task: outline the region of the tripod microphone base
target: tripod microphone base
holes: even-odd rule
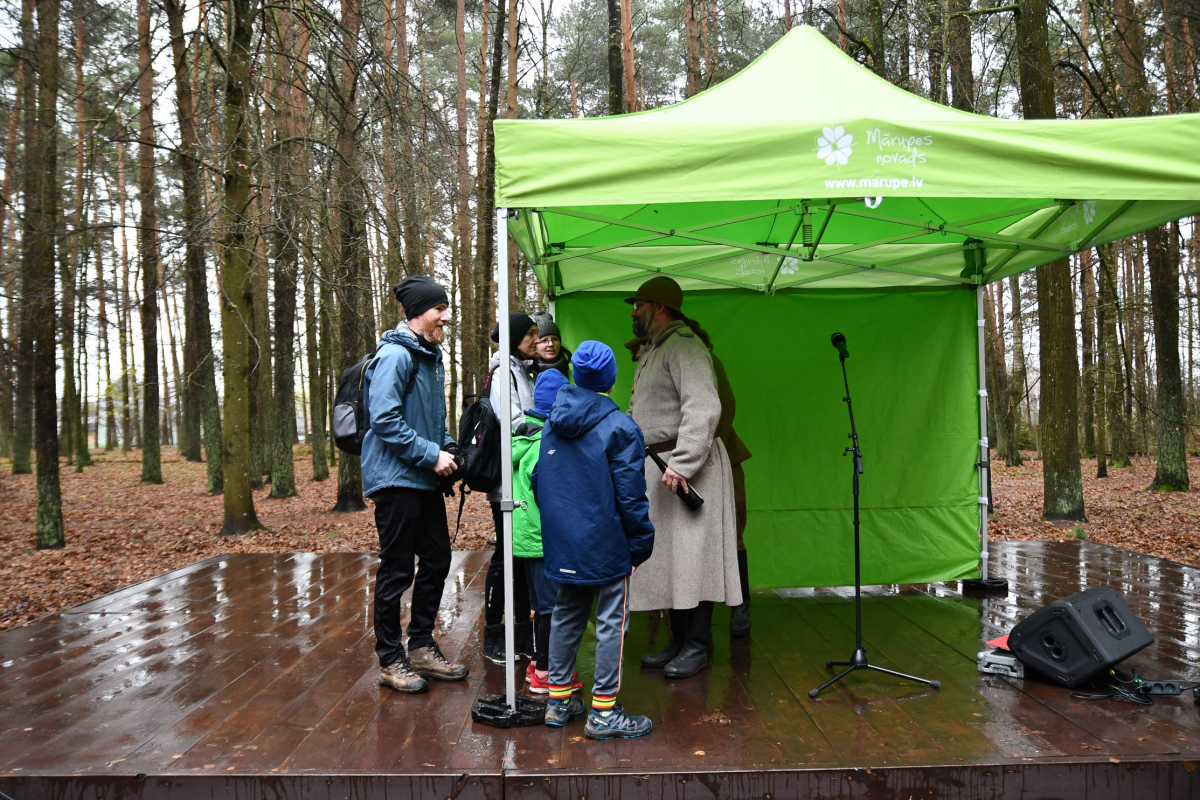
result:
[[[865,649],[860,647],[854,651],[850,661],[841,662],[826,660],[826,668],[838,666],[845,667],[841,672],[808,693],[810,698],[815,698],[823,691],[844,678],[853,671],[866,670],[878,672],[929,686],[935,689],[940,689],[940,681],[926,679],[873,665],[868,662]]]

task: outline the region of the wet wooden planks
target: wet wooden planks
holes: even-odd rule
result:
[[[923,783],[907,770],[919,769],[929,785],[979,787],[1014,774],[1043,775],[1045,786],[1083,781],[1111,787],[1193,787],[1200,771],[1178,773],[1175,766],[1200,760],[1200,710],[1187,698],[1164,698],[1153,707],[1075,701],[1065,689],[977,674],[973,658],[984,642],[1050,600],[1107,582],[1117,587],[1156,636],[1156,645],[1127,662],[1147,676],[1200,680],[1200,570],[1087,543],[993,544],[992,573],[1009,578],[1012,592],[1005,598],[963,598],[953,584],[866,588],[863,641],[874,664],[942,681],[940,693],[875,673],[856,673],[813,701],[806,694],[828,676],[825,659],[844,660],[854,647],[853,592],[842,589],[760,591],[754,596],[754,635],[745,641],[727,638],[728,611],[716,611],[713,665],[697,678],[674,683],[638,666],[638,658],[665,642],[665,624],[649,614],[634,615],[627,638],[621,702],[655,721],[655,732],[641,740],[599,743],[584,739],[581,725],[501,731],[472,723],[469,710],[478,694],[503,692],[503,671],[479,657],[487,553],[456,553],[439,616],[439,640],[447,654],[467,662],[473,674],[464,684],[434,684],[429,694],[406,698],[378,686],[370,613],[376,558],[368,554],[267,554],[211,558],[0,636],[0,790],[13,797],[37,796],[56,780],[101,796],[121,796],[135,775],[195,779],[194,787],[239,786],[257,776],[297,797],[329,775],[360,796],[533,794],[545,796],[661,793],[676,780],[707,792],[785,794],[865,779],[853,768],[872,767],[881,796]],[[594,637],[588,632],[577,666],[590,686]],[[409,776],[392,784],[380,776]]]

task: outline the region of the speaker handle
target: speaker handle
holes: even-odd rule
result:
[[[1095,612],[1101,623],[1107,631],[1109,635],[1116,639],[1120,639],[1124,638],[1130,634],[1129,630],[1124,624],[1109,603],[1102,602],[1096,604],[1094,607]]]

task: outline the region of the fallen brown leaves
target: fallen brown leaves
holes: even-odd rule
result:
[[[218,536],[222,520],[222,497],[207,494],[204,464],[184,462],[172,448],[163,448],[163,485],[142,484],[138,452],[125,455],[92,451],[96,464],[79,474],[63,463],[61,477],[66,546],[63,550],[34,550],[34,475],[12,476],[10,463],[0,462],[0,631],[208,557],[228,553],[313,551],[373,552],[379,550],[371,503],[365,511],[350,514],[330,512],[337,494],[336,470],[326,481],[312,482],[311,458],[298,451],[295,463],[298,496],[287,499],[269,499],[270,486],[254,491],[257,515],[267,529],[238,537]],[[455,549],[485,549],[494,535],[489,507],[481,494],[469,495]],[[459,497],[446,499],[451,535],[454,529]]]
[[[0,631],[208,557],[225,553],[312,551],[374,552],[378,545],[371,508],[355,514],[330,513],[336,497],[336,474],[324,482],[311,481],[311,460],[298,451],[296,465],[299,496],[283,500],[269,498],[269,486],[255,492],[256,510],[265,530],[234,538],[219,537],[223,500],[206,492],[204,464],[184,462],[171,448],[163,448],[164,485],[141,484],[138,456],[93,452],[97,464],[80,474],[63,465],[62,488],[67,546],[61,550],[34,550],[34,476],[11,476],[9,464],[0,463]],[[1110,478],[1096,480],[1094,461],[1083,462],[1086,521],[1081,524],[1089,540],[1200,566],[1200,492],[1161,493],[1145,491],[1154,474],[1154,460],[1139,457],[1131,468],[1110,471]],[[989,533],[996,540],[1061,539],[1071,535],[1075,525],[1042,521],[1042,463],[1028,458],[1021,468],[1006,468],[997,460],[993,483],[996,506]],[[493,534],[490,512],[483,496],[469,496],[456,549],[486,549]],[[458,506],[458,497],[446,500],[452,531]],[[1192,481],[1200,482],[1200,458],[1190,459]]]
[[[1088,540],[1193,565],[1200,565],[1200,492],[1196,488],[1200,480],[1200,458],[1189,457],[1189,472],[1193,488],[1188,492],[1154,492],[1146,489],[1155,475],[1154,459],[1138,457],[1130,468],[1109,469],[1109,478],[1095,478],[1096,465],[1093,459],[1083,460],[1083,483],[1086,520],[1079,524]],[[1024,465],[1016,468],[1005,468],[1003,458],[992,452],[994,514],[989,527],[989,537],[998,540],[1059,540],[1075,537],[1076,523],[1051,522],[1043,520],[1042,462],[1026,452]]]

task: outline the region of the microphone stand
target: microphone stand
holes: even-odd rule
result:
[[[859,475],[863,472],[861,451],[854,418],[845,364],[848,354],[843,346],[838,348],[846,393],[843,398],[849,414],[851,446],[843,450],[843,455],[854,454],[852,463],[855,590],[855,624],[856,644],[854,652],[849,661],[826,661],[826,669],[836,666],[845,668],[838,674],[808,693],[810,698],[814,698],[827,688],[845,678],[849,673],[860,670],[871,670],[927,685],[936,689],[940,688],[940,682],[918,677],[870,664],[862,641],[861,584]]]

